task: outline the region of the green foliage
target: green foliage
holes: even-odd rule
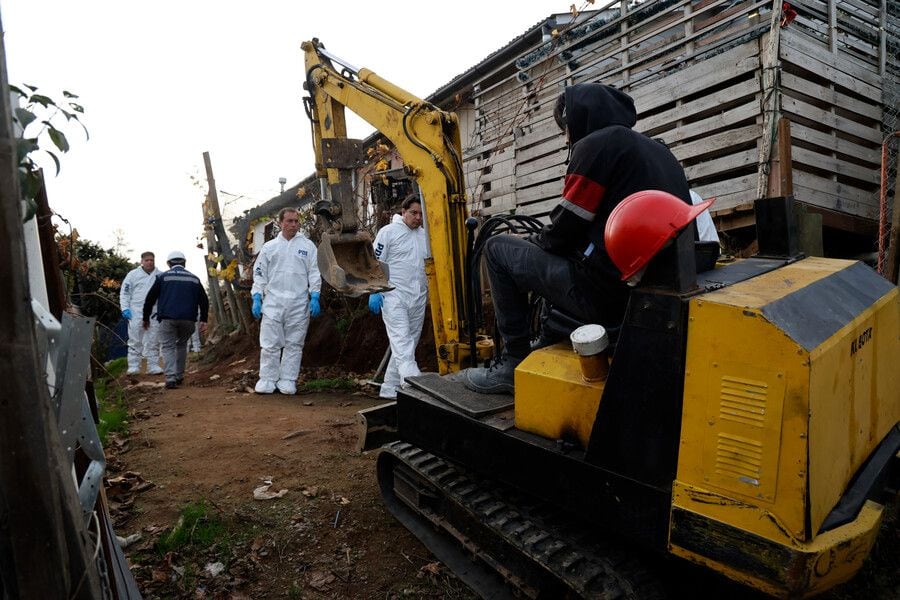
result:
[[[53,162],[58,175],[60,168],[59,154],[70,151],[69,139],[60,127],[73,121],[83,129],[88,139],[89,134],[80,119],[85,109],[77,102],[78,96],[68,91],[63,91],[64,100],[58,102],[49,96],[37,93],[38,88],[24,83],[21,87],[10,84],[10,90],[20,96],[20,105],[13,110],[13,121],[22,128],[21,138],[17,139],[17,154],[21,193],[29,208],[25,221],[32,217],[36,206],[34,200],[41,186],[39,167],[35,159],[40,155],[48,156]]]
[[[106,446],[109,434],[114,432],[126,434],[128,430],[128,412],[124,402],[124,395],[122,389],[115,383],[117,378],[127,369],[127,360],[124,356],[110,362],[106,367],[106,374],[95,381],[94,389],[98,407],[99,418],[98,433],[102,445]]]
[[[108,399],[102,403],[98,403],[99,417],[98,434],[102,445],[107,446],[108,437],[110,433],[118,433],[127,434],[128,430],[128,414],[127,409],[124,404],[121,390],[117,388],[115,397],[111,403]]]
[[[68,236],[57,234],[57,241],[61,269],[65,278],[70,301],[79,307],[84,315],[97,318],[100,327],[114,328],[121,317],[118,298],[120,284],[130,270],[137,266],[126,258],[119,255],[112,249],[104,249],[91,241],[79,239],[77,230]]]
[[[357,386],[355,382],[352,378],[346,377],[339,378],[331,378],[315,379],[305,382],[300,386],[298,391],[303,392],[313,392],[331,390],[348,390],[353,389]]]
[[[107,363],[106,370],[109,378],[116,379],[127,370],[128,365],[126,357],[120,357]]]
[[[205,501],[201,500],[200,502],[187,504],[182,510],[179,519],[175,526],[160,538],[156,545],[156,549],[160,555],[164,555],[168,552],[182,549],[189,546],[195,549],[206,549],[218,544],[227,544],[226,526],[216,515],[211,515]]]

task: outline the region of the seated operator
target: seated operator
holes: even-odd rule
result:
[[[615,207],[629,195],[642,190],[658,190],[672,194],[687,205],[691,204],[688,182],[678,161],[664,145],[632,129],[636,122],[636,112],[632,97],[604,84],[586,83],[568,87],[559,97],[554,108],[554,119],[567,136],[570,154],[561,201],[550,214],[550,221],[539,234],[527,239],[506,235],[495,236],[485,243],[484,253],[498,329],[504,343],[503,351],[489,368],[469,368],[463,381],[468,389],[484,394],[513,393],[515,367],[530,353],[529,292],[536,293],[563,311],[587,323],[618,324],[623,318],[628,296],[628,286],[606,251],[603,234],[609,216]]]

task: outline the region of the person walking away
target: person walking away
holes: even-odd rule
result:
[[[550,221],[540,232],[526,240],[510,235],[500,235],[489,239],[483,248],[498,328],[505,344],[502,353],[490,368],[470,368],[465,372],[464,383],[468,389],[481,393],[513,393],[515,368],[530,352],[529,293],[536,293],[564,312],[586,323],[619,324],[623,318],[628,296],[628,287],[605,249],[604,228],[611,212],[629,195],[642,190],[657,190],[673,195],[690,207],[691,201],[688,184],[681,164],[664,145],[631,129],[636,124],[636,112],[632,97],[610,86],[594,83],[584,83],[569,87],[557,98],[553,117],[567,137],[570,155],[560,203],[551,212]]]
[[[302,353],[311,315],[314,319],[320,312],[319,300],[321,285],[321,278],[317,263],[317,250],[314,244],[299,231],[299,214],[295,208],[284,208],[279,213],[277,222],[281,230],[280,234],[264,244],[256,258],[251,294],[253,299],[252,313],[256,319],[260,319],[260,360],[259,379],[255,387],[256,394],[271,394],[277,389],[281,394],[295,395],[302,358]]]
[[[145,330],[149,329],[154,303],[157,307],[156,317],[159,322],[159,337],[162,350],[167,390],[174,388],[183,382],[187,351],[187,344],[194,331],[199,314],[199,332],[205,333],[207,323],[209,303],[207,294],[200,281],[197,277],[185,269],[185,255],[179,251],[173,251],[167,257],[168,271],[158,275],[145,300],[143,310],[143,325]]]
[[[415,359],[415,351],[421,335],[428,297],[427,278],[425,272],[425,258],[430,257],[427,236],[422,226],[423,216],[420,200],[412,195],[402,202],[402,215],[395,215],[390,223],[379,231],[374,241],[374,252],[376,259],[386,265],[390,283],[394,286],[394,290],[370,295],[368,303],[370,311],[375,314],[381,313],[390,344],[391,355],[379,393],[380,398],[396,399],[398,387],[409,377],[421,374]]]
[[[128,363],[127,374],[140,374],[142,360],[147,359],[147,374],[161,374],[158,338],[158,322],[151,322],[150,329],[144,330],[140,316],[143,312],[145,298],[160,272],[155,266],[155,253],[148,251],[141,254],[140,266],[130,271],[123,280],[120,290],[120,308],[123,316],[128,322],[128,346],[127,359]]]

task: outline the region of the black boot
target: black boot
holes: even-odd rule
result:
[[[523,359],[502,354],[489,368],[470,368],[465,371],[464,384],[467,389],[483,394],[513,394],[515,369]]]

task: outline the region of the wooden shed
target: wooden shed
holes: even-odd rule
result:
[[[627,91],[635,100],[638,112],[637,130],[664,141],[683,164],[692,188],[705,197],[717,197],[714,213],[720,231],[753,224],[752,201],[762,197],[792,194],[832,228],[874,235],[878,223],[882,142],[898,129],[900,93],[900,3],[884,0],[796,0],[792,2],[713,0],[658,0],[627,4],[612,3],[589,13],[550,16],[430,96],[431,101],[460,114],[469,197],[474,210],[485,215],[511,211],[543,217],[558,203],[567,150],[552,116],[552,103],[565,86],[588,81],[606,83]]]
[[[427,97],[428,101],[459,114],[468,196],[473,213],[486,216],[511,212],[546,217],[559,200],[567,153],[566,142],[552,118],[552,103],[566,86],[588,81],[600,81],[627,91],[635,99],[638,115],[636,129],[665,142],[684,165],[691,187],[703,197],[716,197],[713,214],[720,232],[754,225],[752,205],[757,198],[793,194],[818,229],[863,234],[855,250],[871,251],[882,219],[882,250],[888,243],[891,189],[896,186],[900,117],[900,3],[896,0],[653,0],[621,4],[613,1],[588,12],[550,15]],[[357,173],[362,223],[375,227],[371,207],[376,167],[374,159]],[[314,202],[318,188],[312,175],[301,184],[309,196],[289,202]],[[374,150],[385,139],[377,131],[364,140],[364,146]],[[395,170],[403,165],[396,153],[381,154]]]

